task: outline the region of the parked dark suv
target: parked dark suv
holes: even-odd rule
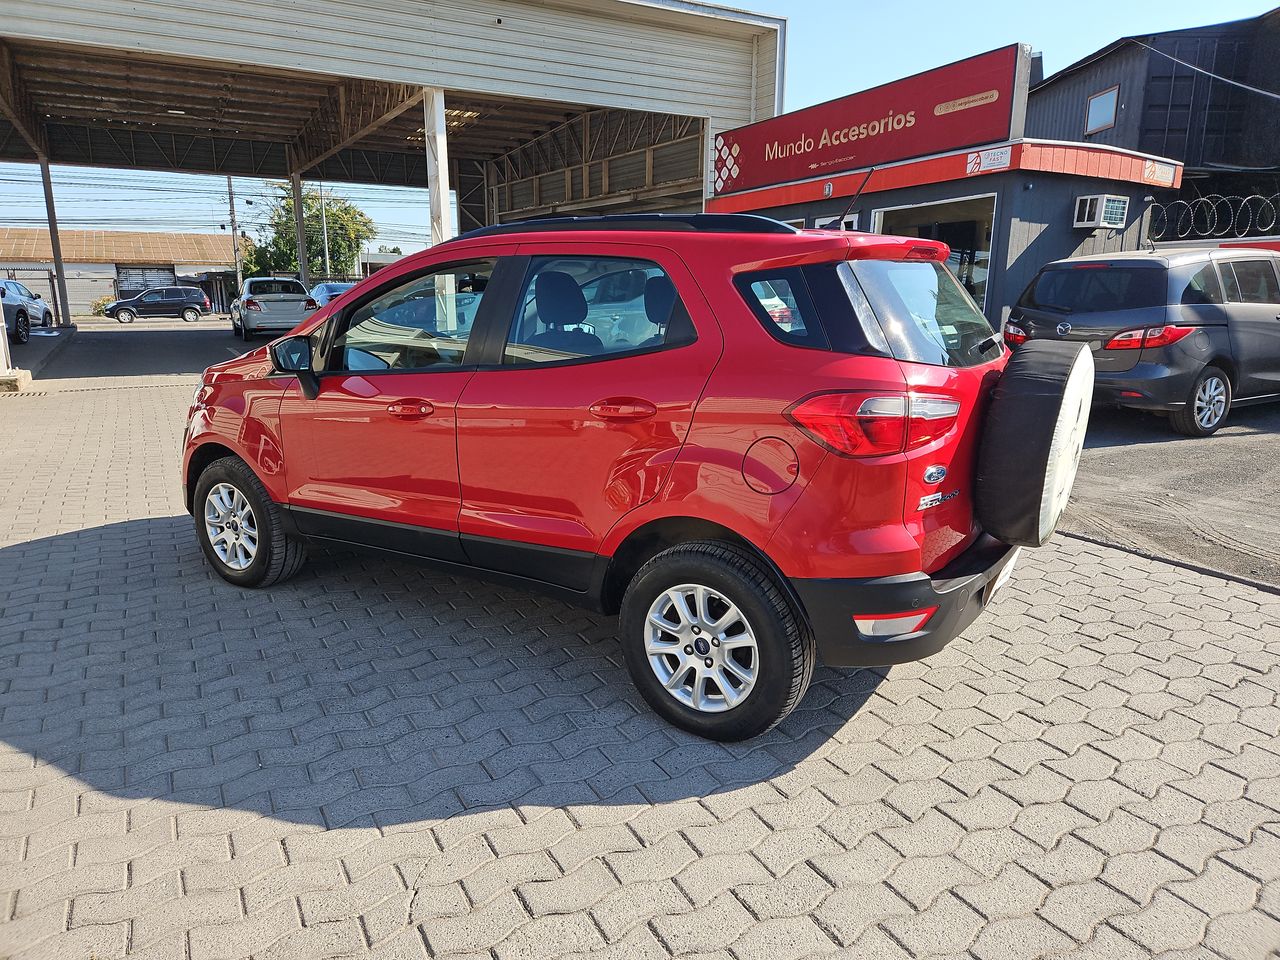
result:
[[[211,304],[207,295],[199,288],[188,286],[169,286],[149,289],[133,297],[112,302],[105,307],[105,314],[123,324],[132,323],[137,317],[180,318],[188,322],[196,322],[201,316],[211,312]]]
[[[1166,414],[1175,430],[1191,436],[1206,436],[1221,428],[1232,406],[1280,400],[1280,254],[1259,248],[1189,249],[1111,254],[1060,260],[1043,267],[1010,314],[1004,337],[1011,346],[1042,339],[1088,342],[1096,364],[1095,400],[1100,403]]]

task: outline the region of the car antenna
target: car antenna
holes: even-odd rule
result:
[[[834,222],[836,225],[835,229],[840,229],[856,203],[876,168],[874,166],[869,168],[863,180],[851,198],[845,209],[839,218]]]

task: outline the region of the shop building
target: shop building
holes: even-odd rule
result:
[[[712,212],[757,212],[804,227],[832,226],[942,240],[952,247],[951,267],[993,322],[1003,322],[1010,307],[1043,263],[1066,256],[1136,249],[1146,236],[1154,191],[1180,188],[1182,163],[1118,145],[1027,136],[1034,59],[1028,46],[1012,45],[846,97],[724,132],[715,139],[713,188],[706,207]]]

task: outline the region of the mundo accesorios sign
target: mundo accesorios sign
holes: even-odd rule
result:
[[[717,195],[873,166],[929,154],[1010,139],[1015,119],[1025,110],[1025,79],[1019,84],[1022,48],[1015,44],[858,93],[725,132],[715,137],[714,190]]]

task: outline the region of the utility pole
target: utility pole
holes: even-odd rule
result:
[[[243,283],[241,249],[239,245],[239,233],[237,223],[232,177],[227,175],[227,187],[230,215],[230,228],[233,245],[233,251],[236,276],[236,284],[235,297],[239,298]]]
[[[320,182],[320,191],[324,266],[324,270],[326,278],[331,277],[330,253],[327,226],[326,199],[324,184]]]

